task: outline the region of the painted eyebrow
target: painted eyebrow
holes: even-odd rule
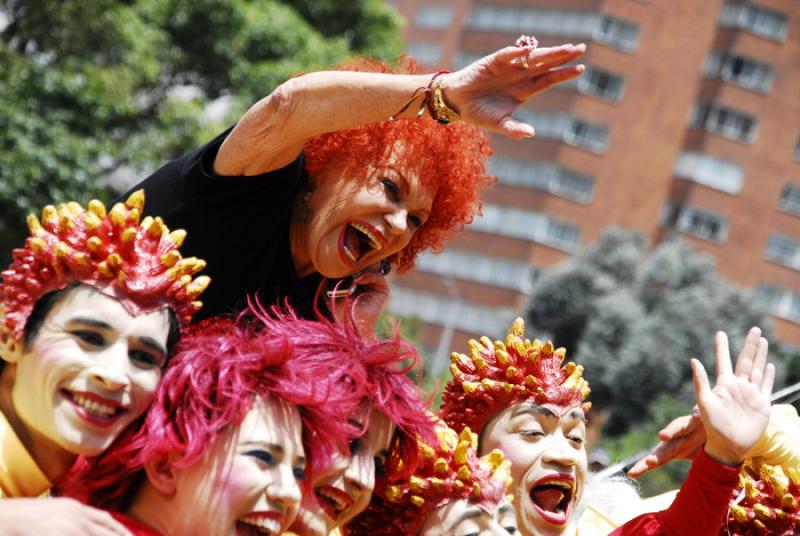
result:
[[[565,417],[565,419],[574,420],[585,421],[586,419],[584,412],[579,408],[575,408],[568,413]]]
[[[527,404],[516,407],[512,412],[511,418],[516,417],[520,415],[528,414],[533,415],[542,415],[548,417],[555,418],[559,417],[552,410],[537,405],[531,404]]]
[[[453,528],[457,527],[458,525],[467,520],[482,516],[483,512],[477,507],[474,507],[469,509],[461,515],[453,525]]]
[[[504,504],[499,510],[500,515],[501,514],[512,513],[514,512],[512,505],[508,504]]]

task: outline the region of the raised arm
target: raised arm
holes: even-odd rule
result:
[[[417,89],[428,85],[433,74],[407,75],[338,71],[311,73],[291,79],[249,109],[223,143],[214,163],[214,171],[220,175],[257,175],[282,167],[296,158],[308,138],[321,134],[360,126],[388,119],[402,109]],[[506,47],[458,71],[440,75],[436,81],[442,87],[447,104],[459,113],[461,119],[494,132],[514,138],[530,137],[535,133],[531,126],[512,119],[511,114],[529,99],[557,84],[575,78],[585,69],[582,65],[564,66],[580,57],[585,51],[585,44],[554,47]],[[399,117],[413,117],[419,107],[412,105]]]

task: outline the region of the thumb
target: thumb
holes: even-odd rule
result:
[[[535,131],[532,126],[514,119],[509,116],[503,118],[497,128],[499,133],[514,139],[520,139],[533,137],[535,135]]]
[[[698,359],[691,359],[691,366],[693,374],[693,379],[696,395],[696,399],[701,411],[704,409],[704,403],[711,394],[711,388],[709,384],[708,376],[702,364]]]

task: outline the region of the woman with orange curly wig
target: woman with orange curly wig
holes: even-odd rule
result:
[[[271,304],[287,296],[296,308],[310,310],[317,291],[324,279],[330,294],[368,293],[370,299],[361,299],[359,317],[369,327],[388,293],[383,278],[393,265],[401,273],[411,269],[418,254],[425,249],[440,250],[448,236],[470,222],[480,208],[479,193],[489,182],[484,165],[491,152],[483,129],[513,138],[532,137],[534,128],[511,118],[512,112],[535,95],[581,74],[583,66],[564,66],[584,54],[584,44],[537,48],[533,38],[521,38],[517,46],[506,47],[454,73],[420,74],[414,60],[406,59],[393,68],[374,60],[361,59],[331,71],[309,73],[287,81],[250,108],[236,124],[207,145],[168,164],[140,184],[154,203],[147,208],[170,224],[190,231],[185,249],[208,260],[209,272],[215,282],[205,297],[202,317],[239,310],[246,295],[257,294],[262,303]]]

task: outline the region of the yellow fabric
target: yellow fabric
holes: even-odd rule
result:
[[[800,467],[800,418],[795,408],[787,404],[780,404],[772,407],[770,420],[764,433],[756,444],[747,454],[748,459],[758,457],[768,464],[773,465],[780,465],[784,467]]]
[[[52,485],[18,438],[4,415],[0,411],[0,498],[21,497],[38,497],[47,491]]]

